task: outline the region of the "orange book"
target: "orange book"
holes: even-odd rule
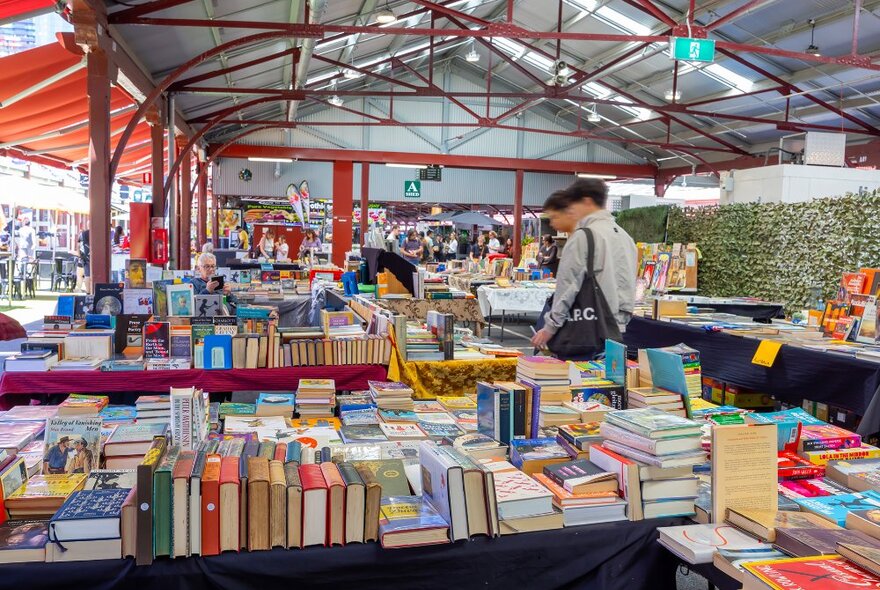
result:
[[[280,461],[284,463],[286,459],[287,443],[283,442],[278,442],[275,447],[274,460]]]
[[[240,503],[239,456],[226,456],[221,459],[219,494],[220,508],[219,531],[220,552],[230,550],[238,552],[240,547]]]
[[[859,273],[864,274],[866,278],[863,285],[862,294],[871,295],[878,295],[878,290],[880,290],[880,268],[860,268]]]
[[[329,492],[328,496],[327,517],[327,545],[344,545],[345,535],[345,495],[346,487],[337,465],[331,462],[322,462],[320,467]]]
[[[201,555],[217,555],[220,551],[219,545],[220,507],[220,490],[221,455],[211,454],[207,456],[201,482],[201,508],[202,512],[201,521]]]

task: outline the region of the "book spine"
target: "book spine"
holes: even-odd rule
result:
[[[499,394],[499,410],[498,417],[500,425],[499,440],[505,444],[509,444],[512,438],[513,432],[513,415],[512,392],[502,390]]]
[[[526,432],[527,426],[525,422],[525,401],[526,391],[517,387],[512,393],[514,407],[513,408],[513,438],[518,439],[526,438]]]
[[[173,444],[181,448],[181,450],[193,450],[193,399],[191,396],[179,395],[173,395],[171,407],[172,421],[172,436]]]
[[[656,455],[656,441],[644,438],[629,432],[625,430],[603,422],[600,426],[600,432],[603,437],[635,449]]]

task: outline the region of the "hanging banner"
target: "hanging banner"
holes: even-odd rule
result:
[[[291,205],[275,203],[256,203],[243,203],[244,215],[244,221],[247,223],[298,225],[300,221]]]
[[[287,188],[287,196],[292,207],[297,222],[302,223],[305,218],[303,211],[302,197],[296,185],[292,183]]]
[[[310,202],[310,196],[308,182],[304,179],[299,186],[299,190],[301,202],[301,207],[304,214],[303,221],[305,225],[308,225],[310,221],[310,210],[309,206]]]

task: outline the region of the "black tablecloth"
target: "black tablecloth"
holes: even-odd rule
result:
[[[719,313],[725,313],[750,318],[757,321],[776,319],[785,317],[783,306],[780,304],[774,304],[768,303],[764,304],[710,303],[696,303],[688,305],[694,306],[702,310],[713,310]]]
[[[864,417],[857,431],[866,436],[880,431],[880,401],[877,396],[880,385],[880,364],[862,360],[843,354],[818,351],[793,346],[783,345],[772,368],[767,368],[751,363],[760,340],[673,323],[634,317],[628,325],[623,339],[629,348],[661,347],[684,343],[700,351],[703,374],[734,384],[774,395],[783,400],[800,405],[802,399],[832,404],[854,411]]]
[[[314,547],[303,550],[231,553],[206,558],[162,559],[149,566],[136,567],[131,559],[94,562],[0,565],[0,588],[36,590],[58,590],[64,588],[99,590],[123,588],[170,590],[208,589],[241,590],[284,588],[383,590],[470,589],[537,590],[541,589],[640,590],[674,590],[677,560],[656,542],[656,527],[685,524],[685,519],[657,519],[633,523],[623,522],[568,528],[562,530],[514,535],[495,539],[479,538],[450,545],[384,551],[375,543],[329,548]]]

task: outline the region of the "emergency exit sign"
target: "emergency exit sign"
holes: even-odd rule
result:
[[[679,37],[671,37],[670,41],[671,57],[676,60],[703,62],[715,62],[715,40],[709,39],[681,38]]]
[[[404,184],[404,198],[420,198],[421,194],[420,185],[420,180],[407,180]]]

